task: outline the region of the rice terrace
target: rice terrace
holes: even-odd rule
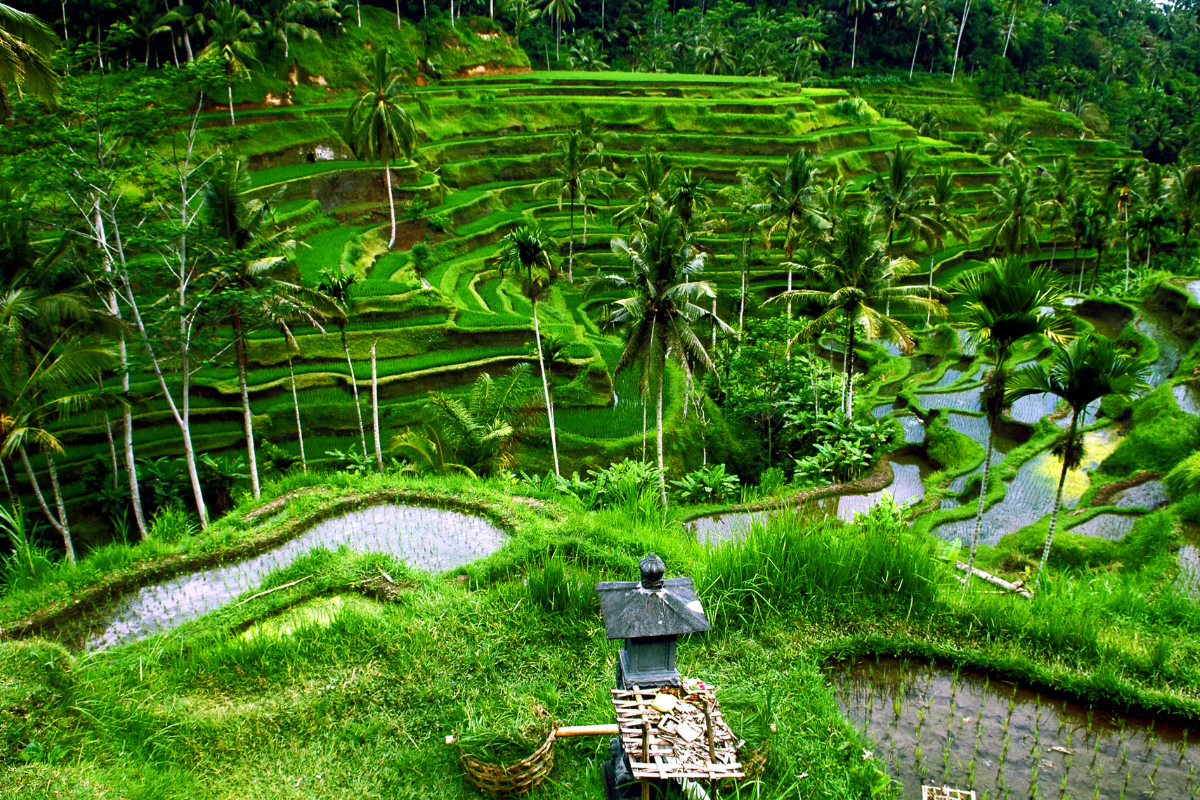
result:
[[[814,0],[807,3],[667,0],[5,0],[0,18],[0,798],[585,798],[999,800],[1200,798],[1200,4],[1194,0]]]

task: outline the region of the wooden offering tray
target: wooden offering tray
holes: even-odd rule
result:
[[[922,800],[976,800],[976,793],[971,790],[961,790],[943,786],[936,786],[924,785],[922,788]]]
[[[735,736],[723,719],[715,695],[715,688],[693,679],[683,679],[680,687],[665,686],[646,689],[612,690],[612,699],[624,751],[629,757],[634,778],[668,780],[672,779],[715,780],[743,778],[745,773],[737,759],[738,750],[744,743]]]

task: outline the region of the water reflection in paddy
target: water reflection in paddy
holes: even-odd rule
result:
[[[1181,729],[1081,707],[1061,698],[1046,696],[974,673],[958,671],[882,658],[835,669],[831,676],[835,695],[846,716],[875,740],[873,757],[887,761],[889,772],[902,783],[901,798],[918,799],[922,783],[974,788],[982,798],[1068,797],[1078,800],[1156,797],[1180,800],[1197,796],[1200,753]]]
[[[303,534],[266,553],[231,564],[204,569],[145,587],[123,601],[106,627],[87,642],[88,649],[101,649],[170,629],[220,607],[259,584],[270,573],[287,566],[317,547],[332,550],[344,545],[356,550],[390,554],[416,568],[435,573],[456,568],[497,550],[503,543],[506,534],[485,519],[461,513],[433,508],[399,505],[378,505],[317,524]]]
[[[992,545],[1003,536],[1035,522],[1050,512],[1061,469],[1061,460],[1044,450],[1022,465],[1007,486],[1003,500],[984,511],[980,542]],[[1088,473],[1114,450],[1119,440],[1118,428],[1111,427],[1085,433],[1085,457],[1082,469],[1069,471],[1063,499],[1064,508],[1073,508],[1090,484]],[[947,522],[935,528],[936,535],[948,540],[958,538],[967,542],[974,533],[974,519]]]

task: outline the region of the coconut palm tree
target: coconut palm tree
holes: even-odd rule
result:
[[[910,69],[910,81],[912,80],[919,47],[926,25],[931,23],[936,27],[944,12],[944,0],[907,0],[904,4],[907,10],[908,20],[910,24],[915,22],[919,23]]]
[[[1125,240],[1126,258],[1124,289],[1128,292],[1131,267],[1129,217],[1130,209],[1140,194],[1141,177],[1138,164],[1131,160],[1110,168],[1105,187],[1109,196],[1114,199],[1116,206],[1116,218],[1120,219]]]
[[[208,16],[197,16],[197,22],[201,30],[210,36],[208,43],[198,55],[199,59],[218,59],[222,62],[226,77],[231,126],[236,126],[232,96],[232,84],[236,76],[248,70],[248,62],[256,62],[256,48],[252,40],[262,33],[261,26],[245,9],[228,0],[212,0],[208,5]]]
[[[349,317],[349,310],[355,287],[360,281],[358,275],[348,270],[339,269],[338,271],[322,271],[317,291],[330,298],[335,308],[334,323],[338,326],[344,353],[346,358],[360,433],[361,444],[364,458],[368,456],[364,425],[356,378],[350,353],[346,333]]]
[[[955,80],[961,45],[962,40],[972,3],[972,0],[965,0],[961,17],[961,21],[958,30],[955,46],[952,66],[951,83],[953,84]]]
[[[629,204],[618,210],[613,216],[613,223],[620,227],[628,223],[646,219],[653,221],[661,209],[665,207],[670,189],[671,162],[663,154],[644,147],[637,156],[631,169],[617,184],[617,188],[630,199]]]
[[[921,240],[931,249],[941,242],[948,232],[924,185],[925,172],[915,166],[916,151],[898,145],[886,155],[886,170],[875,177],[867,187],[868,193],[884,222],[887,242],[887,254],[890,258],[896,232],[908,235],[915,240]]]
[[[612,250],[630,269],[630,276],[611,274],[596,277],[589,282],[589,290],[604,288],[614,290],[622,295],[614,304],[608,322],[625,330],[625,346],[615,368],[617,374],[629,367],[638,368],[641,394],[647,405],[652,394],[657,391],[657,446],[660,475],[665,473],[663,417],[664,387],[668,362],[676,363],[689,380],[695,366],[712,369],[713,362],[693,327],[697,321],[712,314],[698,303],[716,295],[710,283],[698,279],[703,272],[705,256],[696,250],[686,234],[681,218],[664,205],[651,219],[643,220],[629,239],[615,237],[611,243]],[[660,485],[663,506],[667,504],[665,476]],[[724,330],[731,331],[724,322],[714,317],[716,324]]]
[[[911,353],[916,343],[907,325],[879,310],[880,306],[895,306],[900,310],[945,318],[947,313],[943,303],[922,294],[935,294],[936,289],[901,285],[898,281],[920,268],[909,258],[889,258],[877,215],[859,212],[845,215],[829,238],[815,244],[812,271],[827,287],[795,290],[779,294],[773,301],[804,300],[818,305],[823,312],[806,325],[793,341],[802,338],[813,340],[824,331],[844,329],[846,343],[844,366],[846,390],[843,397],[843,414],[853,416],[853,363],[855,348],[859,338],[895,342],[904,353]]]
[[[388,247],[394,246],[396,234],[396,219],[391,177],[391,165],[400,156],[411,161],[418,149],[418,133],[414,118],[401,104],[402,98],[415,102],[423,115],[428,113],[427,106],[415,93],[415,85],[405,72],[395,65],[390,50],[382,49],[367,58],[365,68],[361,75],[368,88],[351,106],[344,123],[343,137],[358,159],[382,162],[390,206],[391,234]]]
[[[1059,309],[1066,293],[1055,275],[1046,267],[1033,268],[1020,257],[1012,256],[1004,259],[992,259],[983,267],[970,273],[958,281],[955,288],[965,301],[962,324],[967,336],[989,355],[995,366],[986,381],[981,397],[981,406],[987,417],[989,426],[976,520],[972,536],[967,575],[972,575],[981,530],[997,424],[1004,407],[1004,395],[1007,384],[1008,364],[1014,346],[1025,337],[1044,336],[1057,343],[1066,342],[1071,330],[1070,319],[1056,313],[1047,314],[1045,308]]]
[[[540,227],[523,226],[506,235],[500,243],[500,275],[510,272],[520,275],[523,294],[531,301],[534,330],[548,421],[550,430],[553,457],[556,475],[560,474],[554,413],[543,353],[538,314],[538,301],[548,296],[550,287],[557,274],[550,254],[557,245]]]
[[[846,10],[848,14],[854,16],[854,21],[852,41],[852,49],[851,70],[855,70],[856,60],[858,25],[861,15],[867,10],[868,0],[847,0]]]
[[[568,281],[573,283],[573,264],[576,202],[586,198],[591,192],[604,192],[604,181],[609,172],[603,167],[600,150],[591,146],[591,141],[585,132],[577,128],[566,135],[556,139],[552,153],[552,167],[556,173],[555,177],[536,186],[535,192],[549,190],[557,196],[558,206],[560,210],[565,196],[569,205]]]
[[[561,58],[561,42],[564,23],[574,20],[575,14],[580,8],[575,0],[543,0],[543,12],[550,20],[555,29],[556,52],[556,60]]]
[[[820,172],[815,159],[805,149],[799,148],[786,158],[782,172],[778,174],[768,168],[758,173],[757,180],[762,189],[764,200],[755,210],[762,215],[767,245],[769,249],[771,236],[782,227],[784,234],[784,260],[788,266],[787,292],[793,291],[793,256],[801,236],[818,237],[830,228],[830,221],[820,211],[819,197],[821,190]]]
[[[1061,228],[1061,224],[1068,214],[1072,199],[1080,185],[1079,173],[1074,163],[1073,156],[1068,155],[1055,159],[1051,169],[1042,172],[1041,176],[1046,184],[1045,193],[1045,204],[1049,211],[1048,218],[1052,232]],[[1051,266],[1054,265],[1058,239],[1052,236]]]
[[[1039,248],[1038,233],[1043,225],[1039,209],[1039,196],[1038,187],[1030,173],[1018,163],[1012,163],[1002,177],[998,186],[992,190],[992,201],[982,218],[994,223],[983,232],[982,238],[994,254],[998,250],[1006,254],[1018,254]]]
[[[320,42],[321,38],[317,30],[309,26],[310,21],[341,19],[341,15],[336,6],[334,0],[269,0],[263,9],[262,27],[264,36],[270,41],[283,44],[285,60],[290,56],[290,43],[292,39]]]
[[[1200,165],[1182,169],[1177,168],[1173,170],[1167,191],[1170,204],[1183,240],[1182,244],[1185,250],[1189,247],[1190,234],[1200,216]]]
[[[50,58],[59,45],[59,40],[50,28],[37,17],[0,3],[0,112],[8,119],[12,114],[9,86],[15,87],[18,93],[27,92],[51,104],[58,98],[59,78],[50,64]]]
[[[1013,163],[1022,163],[1024,159],[1024,154],[1031,132],[1021,123],[1015,119],[1008,119],[1003,122],[995,129],[988,132],[983,147],[983,152],[988,154],[992,163],[1001,166],[1008,166]]]
[[[1067,433],[1054,445],[1053,452],[1064,459],[1046,539],[1039,566],[1039,580],[1051,548],[1068,471],[1079,468],[1084,455],[1084,441],[1079,429],[1080,417],[1092,403],[1110,395],[1126,399],[1150,388],[1145,378],[1150,366],[1147,362],[1122,351],[1117,344],[1107,338],[1085,335],[1065,345],[1057,345],[1048,366],[1038,363],[1017,370],[1007,381],[1006,400],[1009,404],[1024,396],[1035,394],[1051,394],[1066,402],[1071,407],[1071,420]]]
[[[75,325],[62,330],[60,337],[49,345],[29,370],[0,369],[0,460],[21,459],[37,501],[51,526],[62,538],[66,557],[71,564],[75,564],[76,556],[54,455],[65,453],[62,443],[46,425],[50,416],[65,417],[76,411],[97,405],[99,399],[94,390],[95,375],[114,366],[116,360],[112,351],[103,346],[88,342],[76,334]],[[44,455],[58,513],[51,510],[42,492],[28,453],[30,447],[36,448]],[[14,297],[10,294],[6,298],[6,311],[14,311],[17,305],[28,307],[29,297]]]
[[[205,223],[216,243],[214,257],[218,265],[213,274],[214,292],[223,299],[231,326],[242,408],[252,492],[256,500],[260,495],[253,422],[247,383],[248,344],[247,333],[260,323],[271,319],[273,307],[281,304],[294,310],[311,308],[315,293],[287,280],[282,270],[298,246],[289,229],[279,227],[275,222],[269,203],[247,199],[250,183],[245,164],[241,159],[230,159],[221,163],[204,188]]]

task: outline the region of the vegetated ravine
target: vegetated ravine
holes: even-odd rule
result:
[[[258,585],[267,574],[286,567],[315,548],[336,549],[343,546],[358,550],[389,554],[414,568],[436,573],[459,567],[497,550],[505,541],[505,533],[485,519],[458,512],[426,507],[389,504],[374,506],[318,523],[303,534],[264,554],[233,563],[188,573],[143,588],[122,601],[108,620],[85,642],[88,649],[102,649],[166,631],[216,609]]]

